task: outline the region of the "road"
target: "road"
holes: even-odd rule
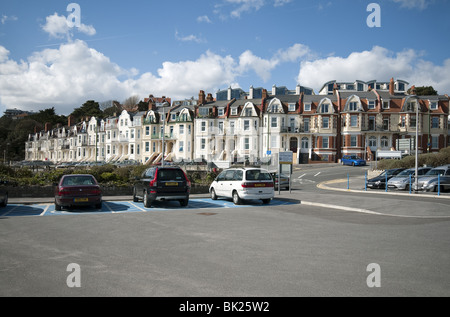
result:
[[[0,214],[0,296],[134,296],[193,297],[304,296],[450,296],[450,257],[448,253],[450,242],[450,217],[405,217],[378,215],[319,206],[319,202],[328,205],[360,206],[364,200],[371,200],[371,210],[398,200],[409,202],[409,210],[419,201],[390,196],[344,193],[324,190],[303,182],[295,184],[292,194],[285,190],[272,205],[251,204],[236,208],[228,201],[217,201],[223,205],[213,206],[206,199],[203,206],[195,203],[188,208],[160,206],[147,210],[139,210],[143,203],[137,203],[137,209],[119,207],[117,211],[94,212],[90,210],[75,211],[55,216]],[[309,169],[301,179],[317,183],[335,178],[344,173],[358,171],[344,167],[318,167]],[[69,287],[71,275],[71,264],[79,265],[80,287]],[[420,201],[437,210],[448,207],[447,200]],[[109,206],[121,206],[130,202],[113,202]],[[293,176],[300,176],[306,172],[298,169]],[[308,205],[303,202],[314,202],[318,205]],[[51,214],[51,205],[46,211]],[[28,206],[37,209],[42,207]]]

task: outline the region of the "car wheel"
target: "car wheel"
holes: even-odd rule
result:
[[[240,205],[242,204],[242,200],[239,196],[238,192],[236,191],[234,191],[232,196],[233,198],[233,203],[236,205]]]
[[[263,199],[262,202],[264,204],[269,204],[271,200],[272,199]]]
[[[149,208],[151,207],[151,203],[152,203],[148,195],[147,190],[146,192],[145,190],[143,199],[144,205],[144,207]]]
[[[62,209],[61,205],[60,205],[55,202],[55,210],[57,211],[61,211]]]
[[[188,205],[189,199],[190,198],[185,198],[187,199],[183,199],[179,201],[181,206],[184,207]]]
[[[352,164],[353,168],[355,165],[354,161]]]
[[[95,206],[96,209],[102,209],[102,202],[101,202],[97,204]]]
[[[211,190],[211,194],[210,192],[211,196],[212,201],[213,200],[217,200],[217,198],[218,198],[214,189],[213,187]]]

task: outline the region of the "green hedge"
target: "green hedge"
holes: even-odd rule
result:
[[[420,154],[418,158],[418,162],[419,166],[424,166],[435,167],[443,165],[450,164],[450,146],[441,150],[437,153],[428,153]],[[415,167],[415,156],[407,156],[400,160],[390,159],[382,160],[377,163],[377,169],[383,170],[395,168],[411,168]]]
[[[148,167],[144,165],[137,166],[117,167],[113,165],[96,166],[88,168],[79,168],[53,169],[35,172],[28,168],[14,168],[0,164],[0,179],[8,181],[19,186],[32,185],[41,185],[39,186],[51,185],[58,182],[63,175],[70,174],[92,174],[100,184],[107,186],[121,186],[132,185],[135,178],[141,175]],[[188,179],[194,184],[209,185],[215,178],[218,174],[213,172],[194,171],[192,172],[187,172]]]

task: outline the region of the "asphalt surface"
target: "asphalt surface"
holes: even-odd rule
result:
[[[100,296],[231,297],[368,296],[450,296],[449,254],[450,236],[449,199],[414,195],[406,196],[363,191],[357,182],[364,170],[330,165],[331,166],[303,166],[294,172],[295,181],[292,191],[281,191],[272,204],[265,206],[253,202],[237,208],[229,200],[219,200],[223,205],[211,205],[204,195],[193,195],[191,208],[163,205],[148,209],[143,208],[142,202],[131,204],[130,197],[105,197],[106,205],[104,212],[85,210],[68,211],[60,216],[48,217],[42,216],[37,205],[26,205],[39,210],[33,215],[16,215],[14,210],[0,216],[0,296]],[[70,264],[78,264],[81,273],[80,287],[69,287]],[[380,283],[375,288],[370,282],[373,264],[379,268],[377,279]],[[43,204],[47,209],[43,215],[51,214],[52,201],[26,201],[19,202]],[[345,182],[329,182],[338,179],[343,179],[342,174],[351,176],[351,190],[347,191]],[[13,206],[17,201],[9,200]]]

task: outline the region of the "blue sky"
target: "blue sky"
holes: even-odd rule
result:
[[[352,81],[357,79],[387,81],[392,77],[405,80],[417,86],[432,85],[442,94],[450,92],[450,21],[447,15],[450,10],[450,0],[384,0],[376,1],[350,0],[331,1],[275,0],[242,0],[90,1],[74,1],[80,8],[80,25],[70,28],[67,22],[69,1],[53,0],[38,1],[24,0],[0,1],[0,111],[10,108],[38,110],[53,107],[61,114],[68,114],[87,100],[92,99],[100,102],[112,99],[122,101],[132,95],[137,95],[142,99],[151,94],[179,99],[197,96],[200,89],[213,93],[229,86],[240,87],[248,92],[249,86],[270,88],[275,85],[294,89],[297,83],[317,90],[328,80]],[[369,2],[380,6],[381,26],[371,28],[367,24]]]

